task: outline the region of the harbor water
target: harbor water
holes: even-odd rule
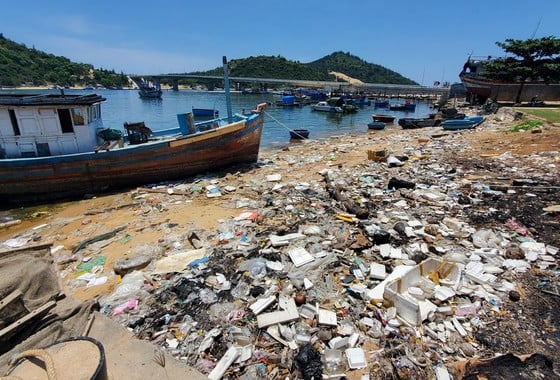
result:
[[[375,133],[368,130],[367,124],[372,121],[372,115],[377,113],[395,115],[395,123],[386,127],[400,129],[397,123],[398,119],[404,117],[427,117],[433,110],[428,102],[418,101],[414,112],[395,111],[383,108],[376,108],[372,105],[361,107],[356,114],[341,114],[313,111],[309,105],[299,106],[276,106],[273,94],[243,94],[239,92],[232,92],[231,97],[233,112],[251,111],[259,103],[266,102],[270,104],[267,110],[261,142],[262,147],[269,148],[285,146],[290,140],[289,129],[309,129],[309,139],[318,139],[338,135]],[[158,130],[178,127],[177,114],[191,112],[192,108],[211,108],[219,110],[220,118],[227,115],[226,101],[224,92],[212,91],[182,90],[178,91],[166,90],[161,99],[141,99],[136,90],[79,90],[65,89],[66,94],[99,94],[107,99],[102,105],[102,119],[105,127],[123,130],[123,123],[144,121],[147,126],[153,130]],[[14,92],[45,93],[59,93],[59,90],[18,90],[8,91],[4,90],[0,93]],[[403,103],[406,99],[392,99],[391,103]]]

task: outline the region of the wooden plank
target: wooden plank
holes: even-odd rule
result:
[[[0,331],[0,341],[12,334],[18,329],[33,320],[42,316],[46,313],[57,304],[55,301],[49,301],[42,306],[23,317],[1,330]]]
[[[0,301],[0,312],[9,305],[18,300],[23,296],[23,294],[19,289],[12,292],[6,297],[1,300]]]

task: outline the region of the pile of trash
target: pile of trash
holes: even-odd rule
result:
[[[237,217],[221,221],[217,231],[194,231],[153,249],[164,253],[145,262],[143,268],[125,274],[116,292],[100,300],[103,310],[133,330],[136,336],[166,348],[170,353],[214,378],[339,378],[353,375],[363,378],[450,378],[457,375],[452,364],[478,357],[482,348],[474,334],[502,313],[504,304],[518,301],[521,296],[515,276],[532,270],[557,271],[558,247],[535,240],[513,217],[505,223],[484,227],[469,224],[469,213],[498,213],[485,205],[485,198],[508,195],[466,178],[464,172],[439,160],[442,147],[436,144],[408,149],[407,153],[367,161],[359,167],[338,167],[335,162],[320,172],[321,179],[310,181],[284,181],[282,175],[274,172],[275,162],[265,164],[260,182],[251,188],[252,197],[235,199],[240,211]],[[215,197],[220,191],[219,179],[207,179],[198,196]],[[298,162],[294,155],[288,158],[292,167],[326,159],[312,156]],[[336,150],[327,154],[330,158],[353,146],[338,143]]]
[[[399,144],[399,135],[378,140],[343,137],[292,147],[269,156],[247,183],[233,183],[235,177],[203,177],[191,183],[171,184],[131,193],[131,197],[161,213],[184,197],[205,197],[210,202],[222,202],[225,196],[239,211],[234,218],[221,220],[215,232],[196,228],[178,235],[167,225],[168,234],[136,256],[116,262],[113,271],[123,278],[114,292],[99,299],[101,311],[128,327],[137,337],[148,340],[213,379],[348,378],[371,379],[463,379],[477,366],[489,366],[479,359],[493,357],[481,339],[480,331],[491,332],[501,319],[520,317],[508,314],[525,295],[519,279],[531,273],[547,274],[551,286],[558,283],[558,235],[540,236],[535,226],[526,226],[518,214],[502,209],[514,200],[540,206],[532,212],[553,222],[558,221],[558,191],[539,192],[538,187],[553,188],[555,166],[516,167],[513,157],[506,155],[492,159],[496,172],[485,178],[474,172],[486,168],[463,166],[454,155],[459,143],[451,133],[428,136],[419,135],[397,150],[380,147]],[[541,373],[554,376],[551,352],[541,352],[521,358],[510,353],[507,363],[539,362]],[[344,164],[340,158],[366,147],[369,151],[357,165]],[[503,183],[524,173],[541,182]],[[89,259],[101,265],[102,248]],[[557,297],[557,287],[543,296]],[[86,281],[98,279],[93,265],[93,276]],[[522,163],[538,162],[539,156]],[[87,286],[84,279],[74,285]],[[559,321],[550,322],[557,330]]]

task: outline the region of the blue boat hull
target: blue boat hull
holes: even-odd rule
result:
[[[446,120],[441,123],[443,130],[453,130],[472,129],[484,121],[484,117],[480,116],[473,116],[471,117],[466,117],[462,119],[452,119]]]

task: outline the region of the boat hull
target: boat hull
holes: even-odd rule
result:
[[[397,123],[404,129],[416,129],[436,126],[438,124],[439,120],[427,118],[400,118]]]
[[[455,130],[472,129],[474,128],[484,121],[484,117],[480,116],[473,116],[471,117],[467,117],[463,119],[452,119],[446,120],[440,124],[444,130]]]
[[[238,164],[254,163],[258,158],[264,113],[251,115],[246,120],[196,134],[165,139],[103,151],[59,156],[0,160],[0,200],[10,203],[29,202],[81,197],[88,194],[92,194],[168,180],[182,179],[198,174]]]
[[[506,83],[489,80],[482,77],[462,72],[459,76],[467,92],[474,94],[483,99],[489,98],[498,102],[515,102],[519,96],[519,102],[529,102],[534,96],[538,95],[539,100],[544,101],[558,101],[560,98],[560,84],[550,84],[529,82],[521,83]]]
[[[310,131],[306,129],[296,129],[294,130],[290,130],[289,132],[291,140],[292,139],[307,139],[309,136]]]
[[[386,123],[393,123],[396,116],[379,114],[374,114],[373,116],[372,114],[373,121],[378,121]]]
[[[384,122],[378,121],[373,121],[369,123],[368,124],[368,129],[371,130],[382,130],[384,129],[386,125]]]

